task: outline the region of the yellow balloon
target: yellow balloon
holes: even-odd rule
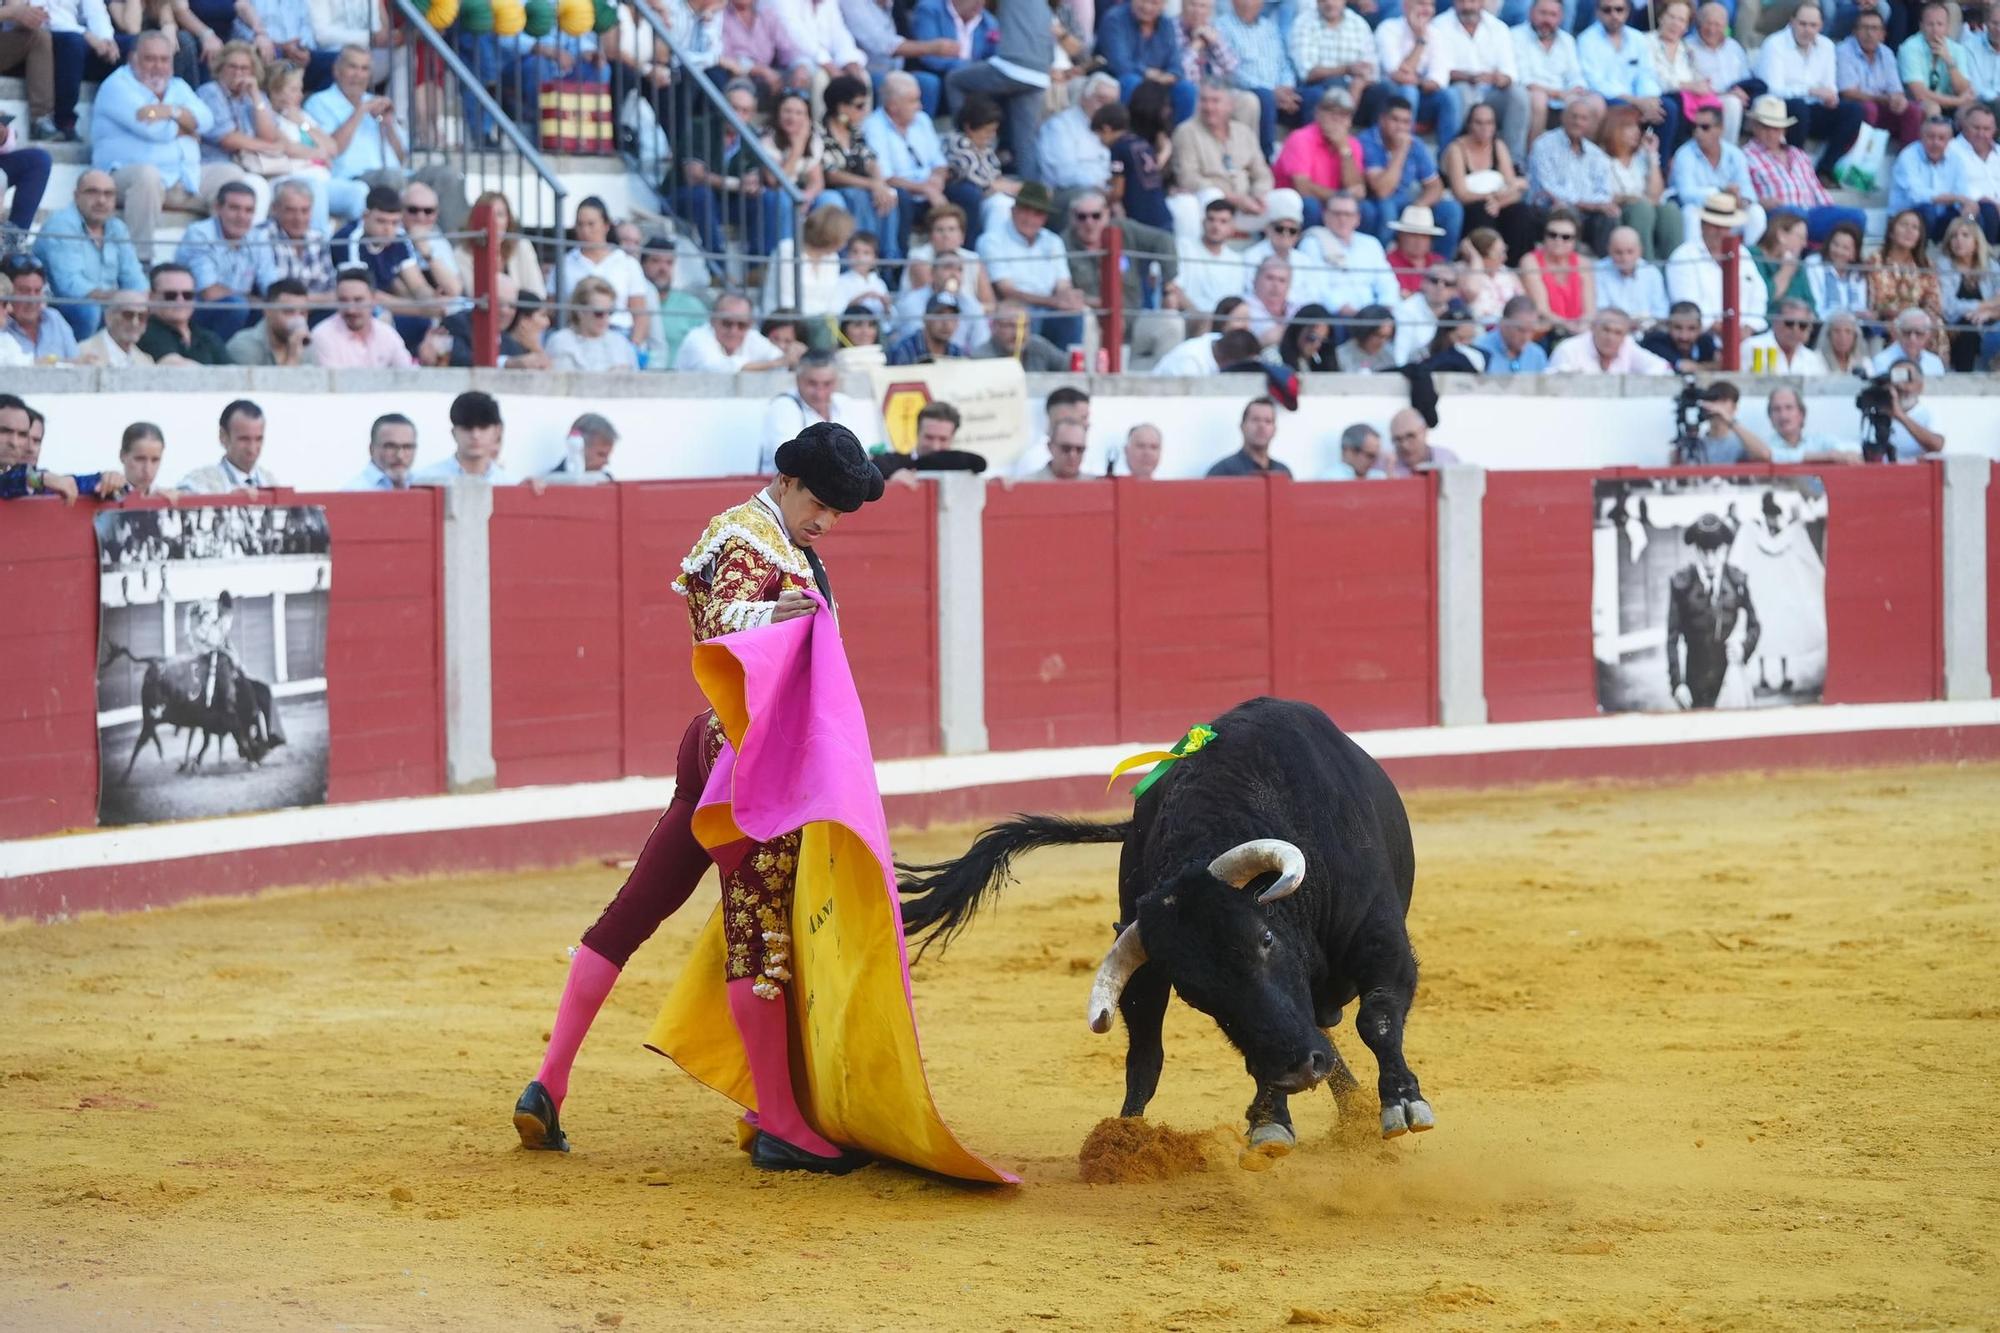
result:
[[[460,11],[460,0],[432,0],[427,16],[429,22],[434,29],[441,31],[450,27],[457,21]]]
[[[520,34],[525,27],[525,7],[521,0],[493,0],[494,32],[501,36],[512,36]]]
[[[594,31],[595,13],[590,0],[560,0],[557,12],[557,23],[562,32],[569,35],[580,35]]]

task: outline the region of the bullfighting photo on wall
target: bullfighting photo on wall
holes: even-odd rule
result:
[[[1592,621],[1598,702],[1602,712],[1738,709],[1820,702],[1829,660],[1824,579],[1828,508],[1824,490],[1817,477],[1600,479],[1595,484]]]
[[[100,825],[121,825],[323,804],[327,794],[326,646],[331,554],[325,511],[317,506],[177,506],[100,514],[96,520],[100,575],[100,627],[97,678]]]

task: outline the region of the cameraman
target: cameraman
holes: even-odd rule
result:
[[[1893,393],[1890,409],[1892,424],[1889,441],[1896,448],[1897,461],[1921,461],[1926,454],[1941,453],[1945,447],[1945,435],[1933,428],[1932,413],[1920,400],[1924,384],[1924,375],[1917,362],[1908,360],[1895,363],[1889,371]]]
[[[1722,465],[1773,461],[1770,447],[1759,435],[1736,419],[1741,393],[1729,381],[1715,381],[1699,391],[1700,413],[1705,427],[1698,438],[1702,453],[1701,462],[1708,465]],[[1684,465],[1691,460],[1677,456],[1670,463]]]
[[[1806,431],[1806,407],[1798,389],[1786,386],[1774,389],[1769,397],[1766,413],[1774,432],[1769,448],[1772,461],[1779,463],[1851,464],[1861,462],[1861,455],[1856,451],[1843,448],[1828,436]]]

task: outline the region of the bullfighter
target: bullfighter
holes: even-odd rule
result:
[[[706,851],[692,832],[693,812],[725,740],[712,709],[693,719],[680,742],[674,798],[652,832],[627,880],[576,949],[542,1066],[518,1100],[512,1119],[527,1148],[568,1151],[559,1117],[574,1059],[599,1009],[631,956],[692,894],[712,860],[721,873],[728,1007],[748,1057],[757,1105],[751,1160],[758,1169],[845,1173],[867,1160],[828,1141],[809,1126],[793,1094],[785,985],[791,980],[789,922],[800,835],[796,831],[762,843],[745,840]],[[815,548],[843,516],[882,496],[883,478],[851,432],[834,423],[815,423],[777,450],[778,477],[756,495],[713,519],[682,564],[674,589],[686,598],[695,643],[815,613],[808,589],[833,603],[827,572]]]
[[[1726,560],[1736,532],[1731,524],[1709,513],[1685,529],[1683,542],[1694,548],[1695,562],[1679,569],[1670,581],[1667,627],[1667,667],[1672,695],[1682,709],[1715,707],[1731,662],[1729,641],[1741,618],[1744,625],[1743,643],[1735,659],[1739,663],[1753,655],[1761,632],[1745,574]]]

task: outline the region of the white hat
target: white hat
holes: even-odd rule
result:
[[[1755,98],[1750,110],[1750,118],[1758,124],[1779,128],[1789,128],[1797,124],[1797,120],[1789,115],[1786,104],[1782,98],[1768,93]]]
[[[1283,221],[1304,222],[1303,197],[1295,190],[1288,188],[1281,188],[1271,191],[1266,197],[1266,221]]]
[[[1414,204],[1405,207],[1398,219],[1390,224],[1390,230],[1439,237],[1447,233],[1435,225],[1432,209],[1426,205]]]
[[[1720,191],[1709,194],[1698,214],[1701,223],[1733,230],[1744,225],[1749,219],[1747,213],[1742,211],[1735,197],[1727,192]]]

